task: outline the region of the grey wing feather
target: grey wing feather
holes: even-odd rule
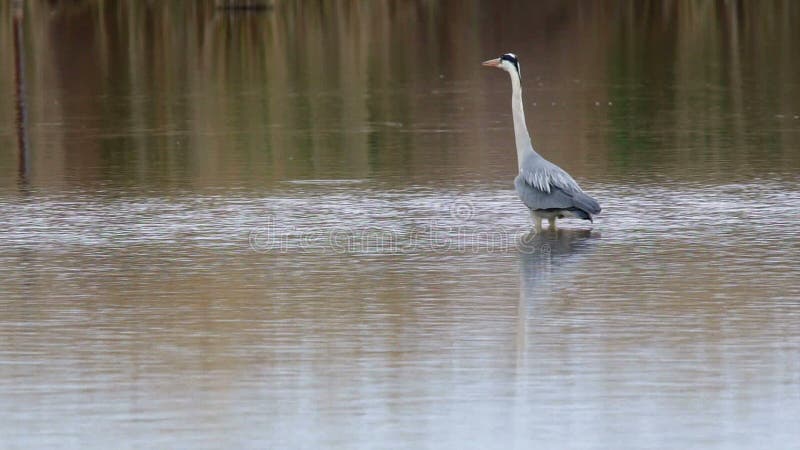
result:
[[[515,180],[515,187],[523,203],[531,209],[564,209],[577,208],[589,214],[598,214],[601,210],[599,203],[591,197],[584,193],[572,177],[560,168],[546,160],[537,154],[532,153],[524,160],[519,174]]]
[[[590,214],[598,214],[602,211],[600,204],[593,198],[581,191],[572,194],[574,206]]]

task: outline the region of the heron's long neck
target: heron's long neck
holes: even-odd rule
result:
[[[530,137],[527,129],[523,107],[520,79],[517,73],[511,72],[512,90],[512,108],[514,128],[518,160],[518,166],[521,168],[524,157],[530,152],[536,153],[533,149]]]

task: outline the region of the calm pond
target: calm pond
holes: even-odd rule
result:
[[[0,448],[117,448],[796,448],[800,439],[800,107],[800,3],[720,1],[283,1],[254,10],[221,10],[219,1],[129,2],[31,0],[0,3],[0,378]],[[593,224],[565,219],[559,231],[531,235],[531,219],[512,188],[516,167],[508,75],[479,64],[510,50],[520,57],[527,120],[536,149],[571,173],[604,208]]]

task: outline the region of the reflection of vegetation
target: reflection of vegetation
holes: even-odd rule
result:
[[[141,177],[164,170],[180,173],[189,169],[203,181],[218,177],[305,177],[337,167],[365,176],[379,160],[368,157],[368,135],[394,129],[373,125],[370,113],[389,118],[387,122],[412,123],[405,114],[416,114],[412,98],[393,96],[390,104],[382,94],[391,92],[391,85],[416,83],[420,67],[436,65],[436,41],[420,41],[418,35],[427,33],[439,9],[424,2],[281,2],[274,8],[255,14],[230,14],[219,10],[215,1],[154,4],[146,2],[31,2],[28,13],[31,46],[37,57],[39,106],[57,104],[58,108],[40,108],[38,122],[63,122],[66,133],[57,137],[68,156],[59,161],[70,168],[50,166],[45,171],[55,174],[67,169],[93,178]],[[46,141],[57,136],[37,135],[37,146],[52,148]],[[432,70],[428,80],[438,80]]]
[[[623,169],[669,158],[675,165],[700,167],[705,171],[723,171],[743,162],[752,151],[751,142],[755,135],[764,133],[776,115],[793,117],[790,109],[798,97],[795,81],[800,65],[784,54],[800,36],[789,17],[798,17],[800,10],[795,2],[712,2],[685,0],[668,2],[632,2],[619,18],[614,64],[609,65],[611,96],[619,106],[611,115],[613,134],[613,159]],[[792,147],[778,144],[778,140],[797,138],[768,132],[773,141],[773,150]]]
[[[516,48],[523,56],[528,100],[568,105],[562,108],[528,109],[536,144],[558,162],[569,161],[578,175],[607,161],[624,171],[654,165],[697,166],[721,171],[767,150],[791,162],[798,138],[786,125],[797,113],[799,64],[791,52],[800,35],[795,24],[800,8],[795,2],[712,2],[689,0],[565,4],[555,0],[538,2],[318,1],[275,1],[271,9],[240,14],[219,10],[216,0],[192,2],[117,2],[85,1],[26,1],[26,38],[30,83],[33,160],[33,176],[93,178],[131,182],[148,177],[197,184],[225,183],[232,179],[254,184],[274,179],[335,176],[360,177],[378,173],[403,177],[436,167],[461,166],[478,173],[486,169],[491,143],[485,130],[494,113],[505,127],[507,104],[480,95],[478,62],[504,49]],[[11,67],[10,8],[6,1],[0,8],[0,67]],[[1,96],[0,101],[0,138],[4,143],[14,116],[10,96]],[[14,167],[12,154],[0,153],[0,171]],[[11,73],[1,71],[0,88],[11,93]],[[599,129],[611,138],[605,142],[590,137]],[[500,154],[512,171],[514,152]],[[610,129],[596,121],[608,110]],[[601,110],[592,105],[609,100],[615,105]],[[788,119],[776,123],[776,114]]]
[[[622,170],[645,166],[655,161],[662,155],[659,150],[663,147],[663,117],[673,109],[674,95],[673,89],[675,44],[673,40],[664,36],[670,34],[659,21],[664,19],[653,15],[653,6],[650,2],[632,3],[618,19],[616,42],[610,55],[609,71],[610,75],[610,96],[614,104],[609,113],[613,128],[611,160]]]

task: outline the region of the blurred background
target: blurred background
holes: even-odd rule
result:
[[[800,442],[800,283],[800,2],[790,0],[533,1],[377,0],[206,0],[188,1],[12,0],[0,6],[0,448],[791,448]],[[508,75],[479,65],[508,51],[520,56],[527,123],[537,150],[570,172],[605,208],[594,224],[564,221],[560,232],[531,235],[529,215],[512,190],[516,167]]]
[[[507,79],[479,67],[480,62],[508,51],[516,52],[522,61],[525,100],[535,145],[559,164],[569,160],[578,176],[623,177],[658,166],[667,174],[729,180],[734,171],[752,176],[798,168],[799,63],[795,57],[800,30],[796,25],[800,7],[791,1],[744,2],[738,1],[452,1],[282,1],[259,3],[261,10],[224,9],[221,1],[180,2],[26,1],[15,29],[13,1],[1,6],[0,60],[2,64],[0,110],[0,180],[9,187],[22,175],[35,186],[70,185],[101,181],[118,184],[209,187],[236,184],[259,186],[282,179],[340,177],[507,178],[514,167]],[[14,57],[22,57],[28,154],[24,169],[18,164],[19,119]]]

